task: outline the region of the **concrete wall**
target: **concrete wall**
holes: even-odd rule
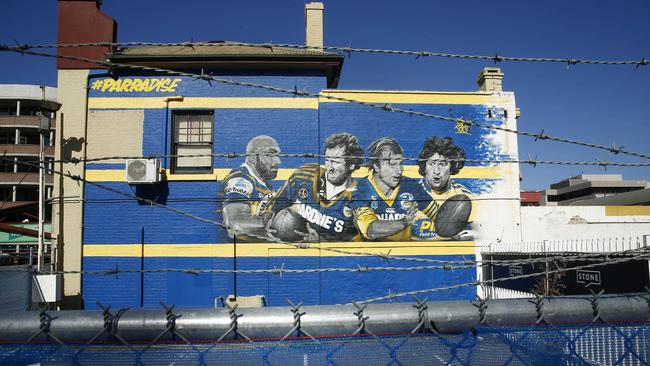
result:
[[[561,206],[557,207],[545,206],[537,207],[521,207],[522,241],[558,240],[627,237],[636,237],[650,234],[650,206]]]
[[[55,88],[46,86],[42,87],[38,85],[12,84],[0,84],[0,99],[14,99],[41,100],[46,100],[55,103],[57,102],[57,89]]]
[[[75,158],[84,159],[87,137],[86,130],[87,94],[87,86],[88,70],[58,70],[58,102],[62,104],[57,117],[58,124],[57,129],[58,138],[55,149],[55,160]],[[82,249],[82,227],[83,207],[82,203],[84,186],[83,182],[76,181],[56,174],[54,180],[52,225],[53,231],[57,236],[56,241],[61,269],[68,271],[76,271],[81,270]],[[62,307],[67,308],[78,308],[81,304],[81,275],[69,274],[64,276],[63,283],[63,298]],[[60,163],[55,166],[54,170],[84,177],[84,164]]]

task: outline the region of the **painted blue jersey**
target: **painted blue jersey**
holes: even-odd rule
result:
[[[449,189],[442,193],[435,192],[430,186],[426,180],[427,179],[421,179],[420,184],[429,197],[430,197],[434,204],[430,215],[434,220],[438,210],[447,199],[459,194],[466,195],[472,201],[472,209],[468,221],[467,230],[471,229],[471,224],[476,216],[476,207],[474,200],[475,196],[469,189],[462,185],[451,180],[449,185]],[[435,228],[433,228],[434,232]]]
[[[414,238],[425,239],[431,236],[427,230],[420,232],[420,228],[428,229],[432,227],[432,214],[434,210],[435,203],[416,180],[402,178],[399,184],[393,191],[390,197],[386,197],[374,181],[375,176],[371,175],[359,181],[352,196],[351,205],[354,211],[358,228],[364,238],[367,238],[368,229],[371,223],[378,220],[399,220],[405,217],[408,210],[413,204],[418,204],[417,222],[398,232],[381,239],[391,241],[406,241]]]
[[[255,177],[251,172],[246,164],[232,170],[223,182],[222,188],[223,200],[223,206],[232,203],[243,203],[249,205],[251,209],[251,215],[258,215],[263,209],[259,206],[268,200],[274,193],[273,187],[269,184]]]
[[[355,186],[355,182],[345,190],[339,193],[330,200],[326,199],[325,191],[326,183],[325,171],[316,164],[305,164],[297,169],[279,190],[266,209],[276,213],[285,208],[290,207],[295,210],[309,223],[310,227],[317,231],[322,241],[345,241],[358,240],[358,232],[355,226],[352,211],[348,204]]]

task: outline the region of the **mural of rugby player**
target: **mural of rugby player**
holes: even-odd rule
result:
[[[419,173],[423,178],[421,181],[422,186],[435,203],[434,211],[450,198],[459,195],[464,195],[469,198],[473,197],[473,193],[469,189],[462,185],[453,181],[450,176],[458,174],[464,165],[465,153],[462,148],[454,144],[452,137],[441,137],[433,136],[426,139],[418,157]],[[426,215],[435,217],[436,212],[430,212]],[[470,215],[469,222],[471,222],[474,215]],[[469,232],[467,236],[472,236]]]
[[[324,170],[317,164],[306,164],[299,167],[280,189],[267,208],[275,214],[289,207],[303,219],[303,224],[297,227],[305,229],[295,230],[296,238],[284,236],[285,240],[296,241],[345,241],[360,240],[354,221],[353,214],[349,204],[356,182],[352,180],[352,173],[360,167],[363,161],[363,151],[356,136],[344,132],[330,135],[324,143],[325,163]],[[275,234],[271,227],[270,234]]]
[[[240,167],[233,169],[223,182],[223,222],[229,229],[229,236],[251,234],[258,237],[266,235],[266,226],[268,218],[259,214],[263,209],[257,206],[274,194],[274,189],[269,181],[277,177],[280,161],[279,155],[281,150],[277,142],[271,136],[261,135],[255,137],[249,141],[246,147],[246,160]]]
[[[369,158],[368,164],[370,171],[368,178],[359,181],[352,196],[351,205],[354,211],[355,222],[364,239],[374,240],[402,241],[411,239],[411,227],[419,219],[418,209],[418,200],[427,208],[431,203],[429,198],[424,196],[422,189],[415,181],[402,179],[403,169],[403,150],[397,141],[390,137],[382,137],[373,142],[368,148]]]

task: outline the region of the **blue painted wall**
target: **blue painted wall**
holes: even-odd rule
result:
[[[364,149],[378,137],[393,136],[401,143],[408,157],[417,157],[425,137],[430,135],[453,136],[471,159],[498,158],[500,154],[481,144],[491,132],[472,130],[472,134],[457,134],[453,123],[395,113],[344,103],[321,103],[318,109],[242,108],[214,110],[214,153],[244,152],[248,141],[255,136],[266,133],[277,139],[283,153],[322,153],[323,142],[330,134],[344,131],[357,135]],[[475,281],[475,269],[440,270],[305,273],[237,274],[237,295],[265,295],[268,305],[285,305],[287,298],[309,304],[327,304],[342,303],[395,293]],[[216,244],[231,245],[231,240],[221,228],[157,207],[135,201],[86,183],[85,189],[83,245],[148,244]],[[96,300],[117,307],[159,307],[160,301],[181,306],[213,307],[216,298],[234,293],[234,275],[221,273],[197,274],[168,272],[164,273],[123,273],[107,275],[83,275],[83,296],[86,308],[94,308]],[[221,187],[218,181],[165,181],[154,186],[130,186],[124,182],[97,182],[109,187],[138,195],[209,220],[221,222],[220,204],[217,198]],[[235,264],[233,258],[207,257],[141,257],[85,256],[83,262],[83,270],[152,270],[164,268],[191,269],[233,269]],[[237,269],[316,268],[371,266],[411,267],[422,263],[381,259],[374,257],[327,256],[288,257],[279,256],[237,257]],[[89,79],[89,97],[141,97],[181,95],[185,97],[291,97],[290,95],[253,88],[225,85],[182,77],[175,92],[129,93],[105,93],[91,87],[98,80],[105,80],[105,76],[97,75]],[[326,87],[325,75],[295,73],[278,75],[233,74],[220,76],[227,79],[278,86],[289,89],[296,87],[318,93]],[[144,111],[143,156],[169,151],[170,140],[162,141],[162,129],[170,113],[163,108],[151,108]],[[500,125],[502,118],[486,119],[486,107],[478,105],[400,105],[400,107]],[[469,299],[474,297],[475,287],[468,286],[421,296],[435,299]],[[232,168],[240,165],[244,158],[214,158],[214,168]],[[489,183],[487,179],[467,179],[459,181],[478,194]],[[282,158],[281,168],[294,168],[320,159]],[[123,164],[87,164],[87,170],[125,169]],[[457,260],[474,260],[474,255],[437,255],[423,258]],[[136,78],[169,76],[135,73],[124,76]],[[277,189],[283,182],[275,180],[274,184]],[[409,297],[390,301],[411,301]]]

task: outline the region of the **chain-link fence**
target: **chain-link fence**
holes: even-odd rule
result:
[[[0,312],[4,311],[21,310],[27,310],[30,308],[32,299],[32,273],[30,265],[14,265],[12,266],[0,266],[0,287],[2,295],[0,297]]]
[[[164,305],[162,310],[113,310],[105,306],[102,311],[76,311],[5,313],[0,316],[0,364],[81,365],[123,364],[130,365],[250,365],[556,365],[638,365],[650,362],[650,295],[609,295],[595,294],[589,297],[535,298],[537,299],[430,302],[418,300],[414,303],[361,305],[307,306],[291,303],[289,307],[260,308],[180,309]]]
[[[455,335],[425,334],[351,336],[313,339],[308,338],[279,340],[223,342],[186,342],[143,344],[59,344],[55,342],[36,344],[0,344],[0,359],[2,364],[77,365],[314,365],[644,365],[650,363],[648,323],[597,323],[585,325],[558,325],[540,324],[522,327],[480,326],[474,330]]]

